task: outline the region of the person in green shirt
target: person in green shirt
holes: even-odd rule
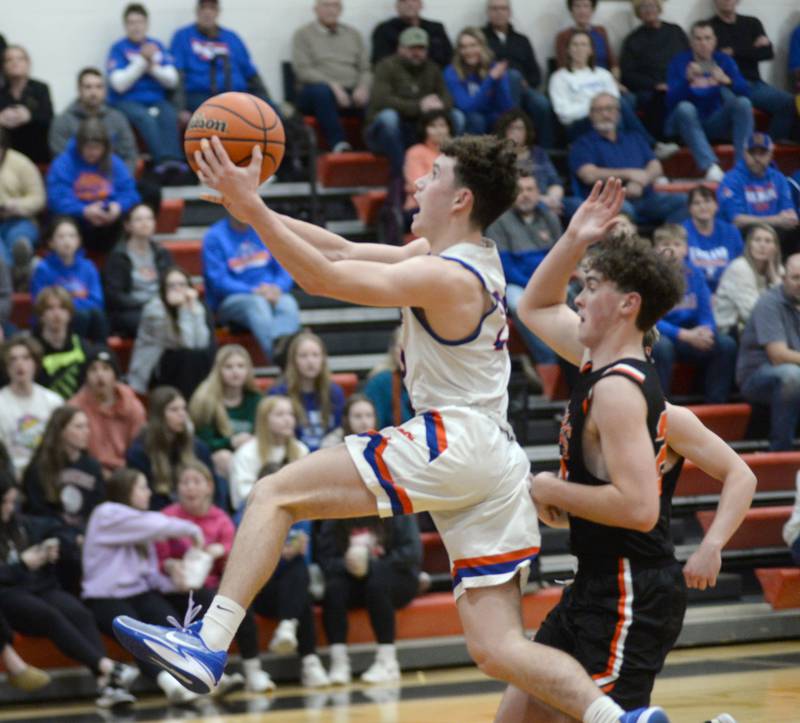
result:
[[[262,396],[255,383],[252,360],[246,349],[237,343],[222,346],[217,352],[212,370],[207,378],[200,384],[190,400],[189,411],[196,428],[196,435],[209,446],[217,475],[228,479],[233,452],[253,437],[256,409]]]

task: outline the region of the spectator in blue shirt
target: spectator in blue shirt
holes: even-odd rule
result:
[[[511,92],[508,61],[492,62],[492,54],[480,29],[473,27],[467,27],[459,33],[452,63],[444,69],[444,79],[455,106],[466,115],[466,133],[483,134],[489,132],[499,117],[515,105]]]
[[[180,173],[188,173],[188,167],[183,160],[183,152],[179,139],[177,117],[174,107],[167,99],[167,92],[176,88],[179,80],[178,72],[170,55],[160,41],[147,35],[148,25],[148,14],[146,8],[138,3],[131,3],[124,9],[123,18],[126,36],[111,47],[106,64],[109,86],[109,104],[123,113],[141,136],[153,159],[155,172],[163,181],[172,169]]]
[[[774,147],[771,139],[766,133],[756,132],[750,137],[743,157],[724,177],[717,191],[722,217],[740,228],[753,223],[767,223],[774,227],[779,235],[784,256],[788,256],[796,250],[800,241],[800,232],[798,228],[798,215],[795,209],[787,178],[772,165]]]
[[[81,246],[81,237],[77,222],[71,217],[61,217],[54,220],[49,237],[51,251],[37,264],[31,280],[30,291],[34,299],[45,287],[58,286],[65,288],[71,296],[74,308],[73,329],[76,333],[93,341],[105,343],[109,330],[104,310],[104,296],[97,267],[91,260],[87,259]]]
[[[707,403],[726,403],[734,380],[737,349],[736,342],[729,336],[717,332],[711,304],[711,296],[703,275],[688,262],[688,248],[685,229],[680,225],[668,224],[654,231],[654,241],[658,251],[671,255],[675,263],[684,267],[686,283],[683,299],[656,324],[660,337],[653,347],[652,355],[665,396],[670,396],[673,368],[676,361],[685,362],[704,369],[703,400]]]
[[[55,214],[71,216],[78,221],[85,246],[89,249],[106,251],[117,241],[122,227],[122,215],[141,200],[133,178],[122,159],[112,152],[110,138],[103,121],[95,117],[89,117],[80,123],[76,137],[68,142],[66,150],[54,160],[49,169],[46,180],[49,209]]]
[[[706,186],[697,186],[689,192],[689,208],[690,218],[682,223],[688,235],[689,260],[692,265],[704,274],[710,292],[714,294],[723,273],[730,263],[743,253],[743,242],[741,233],[737,227],[718,217],[718,206],[714,192]]]
[[[720,181],[723,175],[718,159],[708,140],[732,140],[737,159],[741,158],[746,143],[753,130],[752,104],[749,98],[749,87],[732,58],[716,49],[716,35],[709,21],[697,21],[692,26],[690,36],[691,49],[675,56],[668,68],[667,113],[665,128],[666,135],[679,135],[690,149],[697,165],[709,181]]]
[[[216,0],[198,0],[196,8],[196,23],[177,30],[171,41],[170,50],[177,68],[181,75],[185,97],[179,99],[178,105],[186,117],[211,96],[228,91],[248,92],[269,102],[267,91],[244,43],[235,32],[217,25],[220,3]]]
[[[291,335],[299,329],[299,306],[290,292],[294,281],[272,255],[253,229],[229,216],[212,225],[206,233],[203,244],[203,267],[207,302],[221,324],[236,324],[252,332],[267,357],[271,356],[275,340],[279,337]]]
[[[622,179],[627,196],[621,209],[638,224],[643,223],[658,224],[666,222],[681,222],[687,215],[687,200],[684,194],[657,193],[653,188],[654,180],[663,175],[663,167],[651,149],[645,137],[636,130],[620,130],[620,101],[610,93],[600,92],[591,100],[589,117],[592,124],[592,130],[580,136],[572,145],[569,152],[569,162],[575,194],[585,200],[595,182],[612,176]]]
[[[288,347],[286,369],[281,381],[269,391],[268,395],[282,395],[290,398],[297,423],[296,435],[312,452],[320,448],[323,438],[342,424],[345,397],[343,388],[332,380],[328,362],[327,350],[321,338],[309,331],[302,331],[293,338]]]

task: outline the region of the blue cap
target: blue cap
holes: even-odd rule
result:
[[[747,149],[749,151],[759,148],[766,150],[771,150],[774,144],[771,138],[767,133],[761,132],[755,132],[748,138]]]

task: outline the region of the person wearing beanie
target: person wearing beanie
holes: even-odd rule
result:
[[[89,452],[101,463],[104,475],[108,476],[115,470],[124,466],[126,451],[143,427],[146,417],[144,408],[132,388],[119,381],[119,366],[115,355],[108,348],[100,347],[88,354],[83,384],[70,403],[81,409],[88,417],[90,429]]]

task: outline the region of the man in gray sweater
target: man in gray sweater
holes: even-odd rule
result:
[[[368,103],[371,78],[369,59],[364,43],[358,31],[353,27],[339,22],[343,7],[341,0],[315,0],[314,11],[317,19],[301,27],[295,32],[292,42],[292,62],[298,86],[297,108],[303,113],[313,115],[320,124],[322,133],[330,148],[335,152],[352,150],[345,137],[340,119],[339,112],[360,114]]]
[[[48,138],[49,146],[54,156],[61,154],[65,149],[69,140],[74,137],[81,121],[91,116],[96,116],[102,121],[109,133],[113,152],[123,160],[133,175],[138,159],[138,152],[134,136],[128,120],[121,112],[108,106],[106,102],[107,88],[102,74],[97,68],[88,67],[81,70],[78,76],[78,98],[63,112],[55,117],[50,127]]]

